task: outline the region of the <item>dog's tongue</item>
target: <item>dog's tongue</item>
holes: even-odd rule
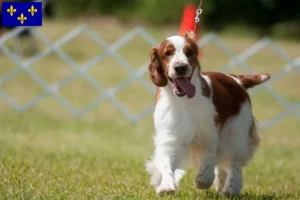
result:
[[[191,83],[189,79],[185,77],[179,77],[181,78],[176,78],[175,80],[180,87],[184,92],[186,92],[187,97],[189,98],[193,98],[195,96],[196,90],[195,86]]]

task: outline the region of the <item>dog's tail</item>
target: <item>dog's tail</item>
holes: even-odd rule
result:
[[[263,74],[249,75],[237,75],[229,74],[232,76],[240,80],[241,83],[244,87],[246,89],[256,87],[254,86],[259,85],[266,82],[266,81],[270,80],[270,75],[267,73],[261,73]]]

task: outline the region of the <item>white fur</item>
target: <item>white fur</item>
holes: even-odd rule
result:
[[[161,92],[159,101],[157,102],[154,114],[154,123],[156,132],[154,137],[155,149],[153,157],[146,164],[147,170],[151,176],[151,184],[155,187],[157,194],[170,193],[174,192],[178,186],[180,180],[185,174],[185,170],[188,159],[189,149],[192,149],[195,154],[198,161],[198,172],[195,179],[195,186],[203,190],[209,188],[214,180],[216,189],[226,194],[233,195],[241,193],[242,183],[242,173],[241,169],[250,159],[254,150],[251,146],[249,140],[249,131],[252,124],[252,115],[251,106],[249,102],[243,104],[239,114],[227,120],[221,130],[215,123],[215,118],[217,114],[212,99],[212,95],[208,98],[202,95],[201,84],[199,77],[199,68],[196,68],[192,76],[191,81],[196,87],[196,96],[190,99],[186,97],[178,97],[173,94],[170,83],[165,87],[160,88]],[[212,82],[208,76],[202,75],[210,87]],[[180,40],[176,37],[171,39],[179,44],[175,48],[180,48]]]
[[[174,46],[175,52],[170,61],[169,64],[168,69],[169,67],[168,76],[172,78],[176,78],[177,76],[174,67],[176,63],[184,64],[188,65],[188,67],[186,75],[188,77],[190,76],[192,72],[192,68],[189,64],[188,59],[184,52],[183,53],[183,48],[185,44],[185,40],[183,37],[179,36],[174,36],[167,38]]]
[[[221,192],[225,184],[226,178],[227,178],[227,174],[222,168],[217,166],[215,169],[215,175],[214,186],[217,192]]]
[[[261,80],[262,84],[263,83],[269,80],[270,78],[270,76],[266,74],[263,74],[260,76]]]
[[[233,76],[229,75],[226,76],[228,76],[235,80],[239,85],[242,85],[241,81],[237,78]]]

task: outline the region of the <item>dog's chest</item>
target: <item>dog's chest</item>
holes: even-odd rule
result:
[[[213,117],[212,112],[214,113],[214,109],[211,109],[211,103],[208,101],[201,101],[195,98],[191,100],[185,99],[175,99],[171,101],[161,101],[157,104],[154,116],[155,125],[157,130],[166,130],[158,132],[166,132],[173,137],[182,141],[191,142],[196,132],[206,132],[208,126],[212,124]]]
[[[187,100],[186,104],[185,105],[187,111],[192,121],[195,125],[196,131],[199,131],[208,125],[208,124],[212,124],[212,121],[214,121],[215,110],[211,102],[206,99],[200,99],[202,100],[196,99],[194,100]]]

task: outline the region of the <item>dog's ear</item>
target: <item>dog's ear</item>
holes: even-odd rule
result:
[[[165,75],[164,74],[161,62],[158,55],[158,49],[157,47],[153,47],[151,50],[150,55],[150,63],[148,67],[148,69],[150,76],[151,79],[154,84],[159,87],[163,87],[167,85],[167,79]]]
[[[197,53],[199,59],[200,57],[200,53],[199,55],[200,51],[199,50],[198,51],[199,47],[197,43],[197,39],[196,34],[194,31],[188,30],[185,35],[186,40],[192,41],[192,46],[195,50]]]
[[[196,36],[194,32],[194,31],[189,30],[185,33],[185,37],[192,38],[190,39],[196,40]]]

